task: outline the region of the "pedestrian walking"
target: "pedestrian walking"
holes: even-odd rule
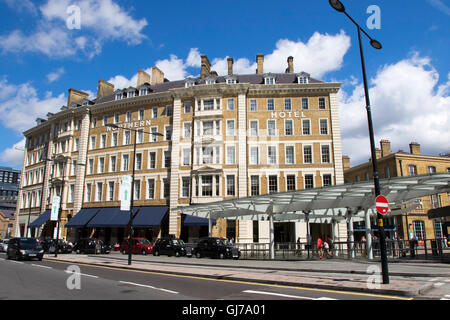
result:
[[[324,241],[323,247],[324,249],[324,254],[326,258],[332,257],[331,256],[329,249],[329,245],[327,241]]]

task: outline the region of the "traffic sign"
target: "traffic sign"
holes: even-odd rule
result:
[[[387,214],[387,213],[389,210],[389,205],[388,201],[386,197],[382,195],[378,195],[375,201],[375,206],[377,210],[377,212],[383,215]]]

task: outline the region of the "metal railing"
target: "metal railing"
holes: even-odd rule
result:
[[[447,239],[428,239],[420,241],[386,240],[387,257],[390,259],[417,259],[450,261],[450,243],[446,243]],[[320,253],[315,244],[310,246],[306,243],[288,242],[283,243],[275,243],[275,260],[314,260],[319,259]],[[323,259],[367,259],[368,255],[365,242],[357,241],[353,242],[334,242],[329,250],[323,250],[321,255]],[[269,243],[236,243],[233,245],[241,251],[241,259],[256,260],[270,260],[269,247]],[[373,258],[380,258],[379,242],[373,238],[372,243]],[[194,243],[188,243],[185,245],[193,248],[197,245]]]

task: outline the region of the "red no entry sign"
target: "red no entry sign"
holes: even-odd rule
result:
[[[375,203],[375,205],[378,212],[379,213],[383,215],[387,214],[387,213],[389,210],[389,205],[388,201],[385,196],[381,195],[380,195],[376,198]]]

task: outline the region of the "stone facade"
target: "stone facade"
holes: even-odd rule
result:
[[[23,169],[23,176],[42,170],[46,174],[33,183],[23,179],[22,188],[25,192],[41,192],[44,196],[42,203],[31,205],[34,218],[48,207],[47,198],[59,190],[54,180],[62,178],[63,173],[50,161],[26,160],[33,154],[45,154],[48,159],[62,155],[70,158],[64,172],[65,181],[62,202],[61,237],[70,236],[63,225],[82,208],[120,206],[118,187],[122,176],[131,174],[133,158],[137,160],[135,178],[138,183],[133,206],[167,205],[170,209],[167,233],[179,236],[182,231],[180,213],[172,209],[185,205],[299,189],[343,183],[343,171],[337,97],[340,84],[322,82],[309,77],[306,73],[294,74],[292,58],[288,60],[288,74],[263,74],[263,57],[258,55],[259,73],[252,75],[232,75],[216,77],[206,56],[202,56],[202,78],[171,82],[166,80],[161,70],[154,68],[151,81],[141,69],[140,87],[115,90],[101,79],[98,87],[103,89],[95,101],[89,101],[84,93],[71,89],[68,105],[35,127],[25,132],[27,147]],[[252,242],[254,238],[252,221],[237,221],[236,226],[236,239],[242,242]],[[218,221],[211,234],[223,237],[227,234],[226,221]],[[306,237],[303,224],[296,222],[294,239]],[[29,208],[22,203],[19,207],[19,224],[26,224],[25,214]],[[266,222],[261,222],[259,239],[268,239]],[[136,157],[133,153],[134,134],[138,134]],[[149,131],[154,131],[164,135],[154,138]],[[119,125],[121,129],[106,127],[111,123]],[[237,81],[229,82],[227,77],[233,77]],[[154,184],[151,196],[149,186]],[[232,59],[229,67],[232,74]]]

